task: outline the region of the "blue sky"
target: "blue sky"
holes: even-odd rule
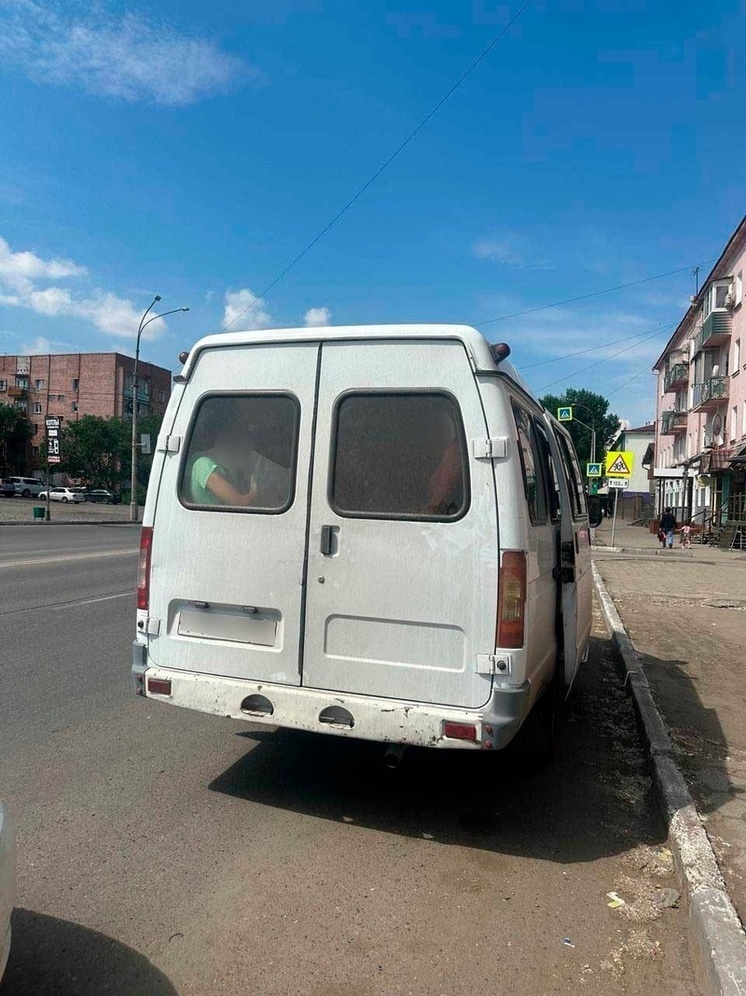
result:
[[[191,312],[150,326],[143,356],[173,368],[179,351],[235,315],[290,262],[405,137],[521,5],[494,0],[229,0],[125,3],[114,0],[0,0],[0,351],[132,350],[138,316],[157,291],[163,310],[188,305]],[[666,0],[534,0],[517,23],[407,148],[330,232],[236,327],[412,321],[481,322],[680,268],[685,272],[621,291],[485,325],[489,338],[511,342],[515,361],[535,390],[584,387],[610,394],[613,410],[637,423],[655,414],[651,366],[695,288],[688,267],[715,258],[744,212],[745,129],[741,126],[746,16],[737,0],[671,4]]]

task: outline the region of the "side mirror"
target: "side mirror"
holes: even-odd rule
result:
[[[589,523],[592,528],[596,528],[603,522],[603,515],[602,502],[600,497],[595,495],[587,495],[587,508]]]

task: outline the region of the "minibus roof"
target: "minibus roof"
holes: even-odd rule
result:
[[[379,340],[394,339],[436,339],[461,341],[472,361],[475,371],[481,373],[494,373],[498,371],[515,382],[526,393],[538,401],[510,362],[504,360],[497,362],[493,356],[489,344],[478,330],[467,325],[434,324],[399,324],[393,325],[332,326],[220,332],[203,337],[192,348],[178,380],[188,380],[200,352],[206,349],[262,345],[300,341],[306,342]]]

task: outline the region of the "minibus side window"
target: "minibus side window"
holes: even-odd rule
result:
[[[446,393],[426,392],[353,392],[343,395],[336,406],[330,468],[329,503],[338,515],[348,517],[451,521],[462,517],[468,509],[469,497],[465,437],[461,414],[454,398]]]
[[[582,518],[585,514],[585,497],[582,480],[576,458],[562,433],[558,432],[556,434],[560,452],[568,482],[568,489],[574,518]]]
[[[534,418],[534,427],[538,438],[544,472],[549,492],[549,501],[550,517],[554,523],[560,519],[560,498],[557,471],[551,453],[545,427],[538,420]]]
[[[277,514],[288,509],[293,501],[299,418],[298,400],[287,394],[215,394],[204,397],[199,403],[191,425],[179,482],[179,497],[184,507],[197,509]]]
[[[544,524],[548,521],[547,504],[547,492],[541,454],[537,441],[536,434],[531,418],[524,409],[513,403],[513,409],[517,432],[517,439],[523,475],[525,492],[531,521],[534,525]]]

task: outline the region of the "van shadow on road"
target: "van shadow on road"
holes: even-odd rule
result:
[[[613,662],[611,647],[607,639],[594,638],[590,661],[583,668],[565,712],[556,758],[540,767],[510,750],[491,755],[481,752],[409,749],[399,770],[391,771],[382,766],[383,745],[314,734],[258,730],[238,734],[257,741],[247,754],[212,782],[210,789],[257,803],[399,835],[431,838],[439,842],[565,863],[582,862],[624,852],[638,844],[659,844],[666,838],[638,735],[632,706]]]
[[[114,996],[177,996],[177,991],[167,978],[141,954],[107,936],[74,923],[24,909],[15,909],[12,921],[13,937],[10,958],[0,989],[1,996],[100,996],[104,993]]]

